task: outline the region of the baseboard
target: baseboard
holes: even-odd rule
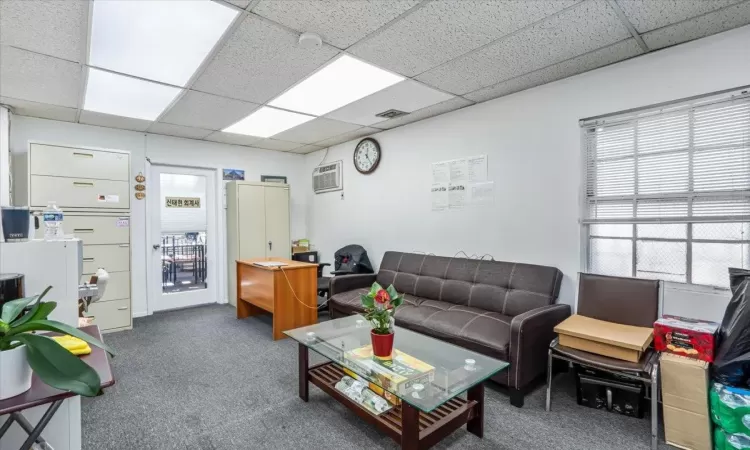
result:
[[[137,318],[144,317],[149,315],[148,312],[144,311],[142,312],[134,312],[132,316],[133,318]]]

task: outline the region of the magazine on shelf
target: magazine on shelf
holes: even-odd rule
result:
[[[391,358],[387,359],[378,358],[373,355],[371,344],[345,352],[344,359],[366,373],[368,377],[379,384],[385,389],[403,395],[411,391],[415,384],[429,385],[434,379],[435,368],[428,364],[403,352],[394,349]]]

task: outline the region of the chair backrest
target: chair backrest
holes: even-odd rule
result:
[[[398,292],[423,298],[473,307],[510,316],[514,316],[539,307],[554,304],[558,296],[562,278],[562,272],[554,267],[499,261],[458,258],[388,251],[384,254],[376,280],[383,286],[393,284]]]
[[[659,295],[659,281],[643,279],[607,276],[584,273],[580,273],[578,297],[577,314],[600,320],[632,326],[651,327],[657,319]]]

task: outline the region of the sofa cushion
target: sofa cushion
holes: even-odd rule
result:
[[[337,307],[351,314],[356,313],[364,313],[364,308],[361,304],[360,296],[369,293],[370,288],[360,288],[335,294],[331,296],[329,302],[335,303]]]
[[[504,360],[508,360],[508,349],[510,337],[510,325],[512,318],[498,313],[465,306],[425,299],[417,304],[409,305],[405,304],[397,310],[395,316],[397,325],[454,343]]]
[[[498,261],[444,257],[429,255],[395,252],[386,252],[381,263],[376,280],[383,286],[393,284],[397,291],[418,297],[496,312],[502,315],[514,316],[539,307],[553,304],[558,294],[562,275],[558,269],[551,267]]]

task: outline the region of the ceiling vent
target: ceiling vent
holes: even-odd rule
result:
[[[343,188],[342,183],[342,161],[337,161],[316,167],[313,171],[313,189],[316,194],[344,189]]]
[[[382,117],[385,118],[390,119],[406,115],[409,113],[402,111],[394,109],[390,109],[390,110],[385,111],[375,115],[378,117]]]

